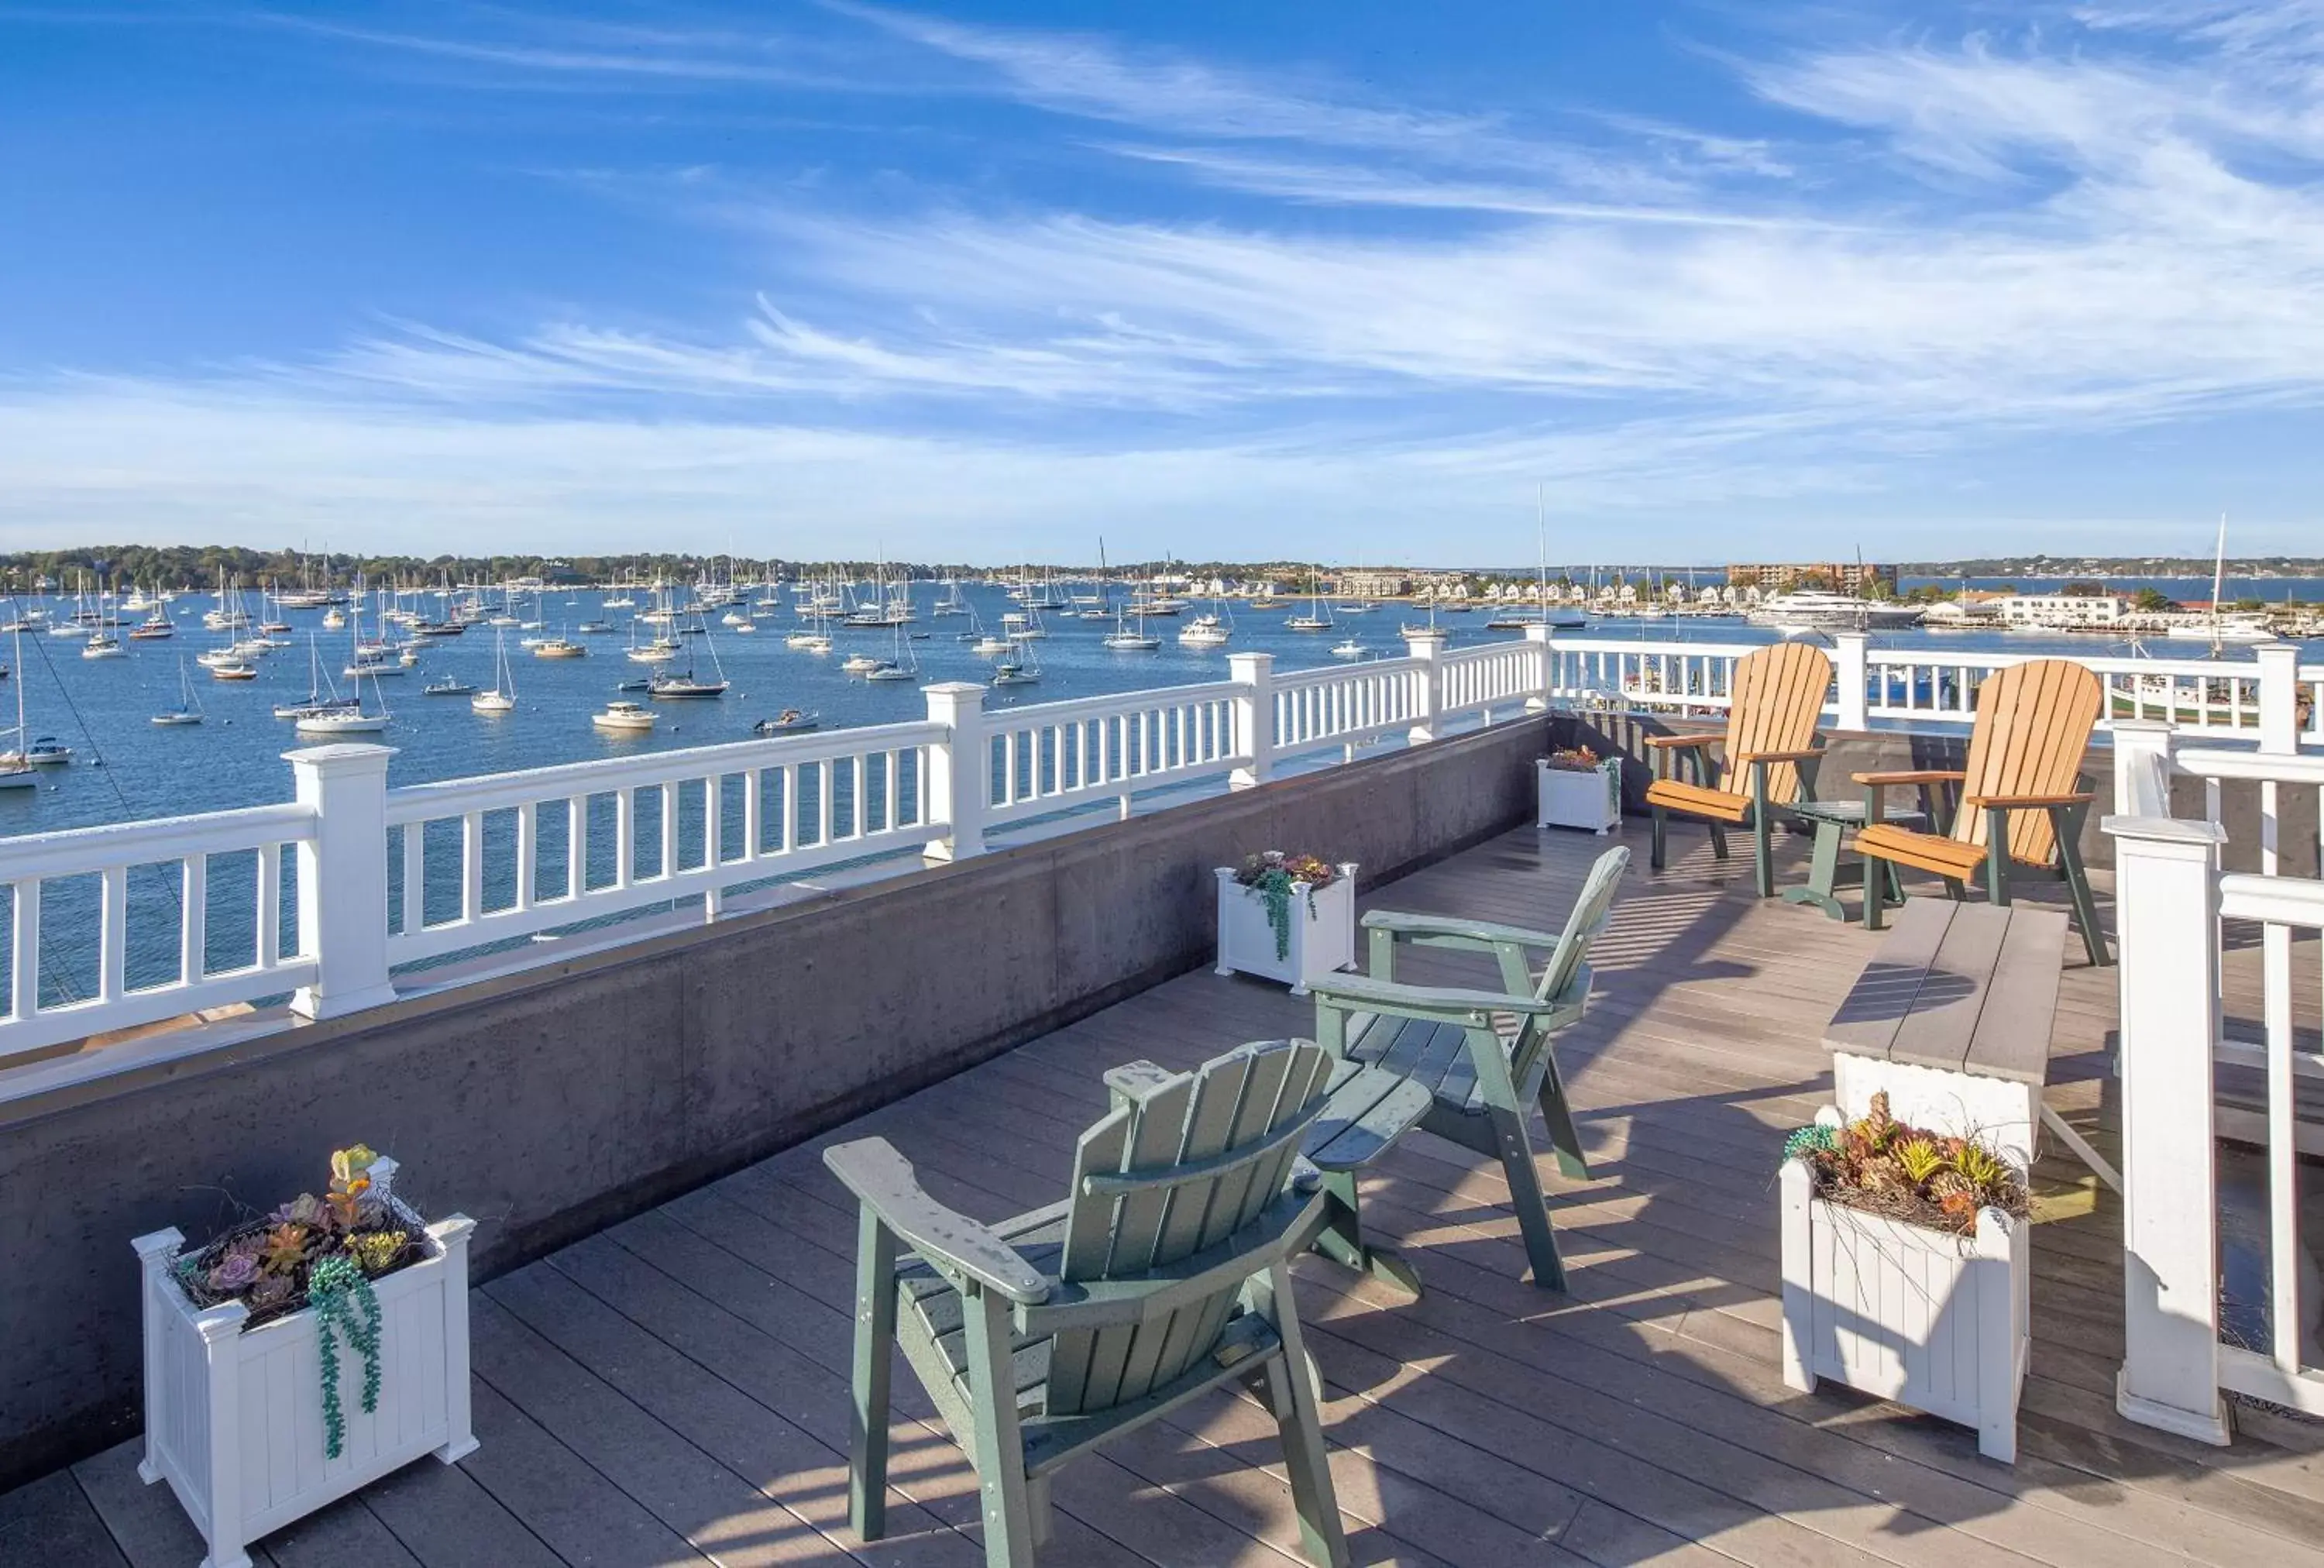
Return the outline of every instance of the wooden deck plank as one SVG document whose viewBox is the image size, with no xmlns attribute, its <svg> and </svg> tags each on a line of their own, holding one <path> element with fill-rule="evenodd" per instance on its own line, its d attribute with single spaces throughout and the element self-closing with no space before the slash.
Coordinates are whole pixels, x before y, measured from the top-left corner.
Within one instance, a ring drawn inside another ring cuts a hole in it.
<svg viewBox="0 0 2324 1568">
<path fill-rule="evenodd" d="M 1634 865 L 1600 943 L 1590 1015 L 1556 1042 L 1591 1175 L 1542 1174 L 1571 1277 L 1563 1295 L 1533 1289 L 1499 1167 L 1428 1134 L 1413 1134 L 1363 1174 L 1367 1223 L 1413 1258 L 1429 1288 L 1416 1303 L 1312 1259 L 1294 1271 L 1324 1384 L 1329 1457 L 1356 1560 L 1471 1567 L 1895 1563 L 1898 1568 L 2162 1568 L 2172 1563 L 2324 1568 L 2324 1426 L 2268 1416 L 2221 1451 L 2124 1423 L 2111 1402 L 2121 1336 L 2120 1208 L 2070 1161 L 2044 1160 L 2035 1185 L 2059 1206 L 2034 1231 L 2034 1343 L 2016 1467 L 1980 1460 L 1972 1434 L 1828 1385 L 1812 1397 L 1784 1388 L 1776 1369 L 1778 1234 L 1768 1185 L 1784 1137 L 1830 1098 L 1825 1028 L 1880 941 L 1854 925 L 1750 896 L 1748 858 L 1714 865 L 1699 830 L 1680 829 L 1666 874 Z M 1077 1133 L 1105 1107 L 1102 1070 L 1140 1057 L 1183 1068 L 1241 1041 L 1310 1033 L 1313 1006 L 1262 982 L 1185 974 L 491 1283 L 475 1296 L 479 1453 L 456 1469 L 422 1462 L 257 1545 L 266 1568 L 362 1558 L 392 1568 L 703 1561 L 966 1568 L 982 1559 L 973 1476 L 909 1376 L 898 1378 L 890 1539 L 858 1543 L 844 1522 L 854 1212 L 819 1163 L 829 1143 L 878 1133 L 894 1139 L 941 1199 L 992 1218 L 1058 1196 Z M 1245 1393 L 1212 1394 L 1061 1473 L 1054 1563 L 1118 1568 L 1296 1562 L 1296 1536 L 1271 1417 Z M 29 1532 L 52 1563 L 190 1568 L 201 1548 L 166 1490 L 142 1487 L 130 1443 L 0 1500 L 0 1560 Z M 1602 841 L 1515 832 L 1363 895 L 1363 905 L 1555 927 Z M 2118 1150 L 2112 972 L 2071 963 L 2059 977 L 2050 1100 L 2102 1148 Z M 2229 1016 L 2258 1016 L 2257 951 L 2236 946 L 2225 964 Z M 1400 973 L 1443 984 L 1486 978 L 1473 956 L 1420 949 Z M 1796 876 L 1805 844 L 1783 838 L 1778 866 Z M 2054 888 L 2029 885 L 2024 903 L 2061 909 Z"/>
<path fill-rule="evenodd" d="M 70 1471 L 59 1471 L 0 1497 L 0 1563 L 42 1563 L 57 1568 L 127 1568 L 128 1562 Z"/>
</svg>

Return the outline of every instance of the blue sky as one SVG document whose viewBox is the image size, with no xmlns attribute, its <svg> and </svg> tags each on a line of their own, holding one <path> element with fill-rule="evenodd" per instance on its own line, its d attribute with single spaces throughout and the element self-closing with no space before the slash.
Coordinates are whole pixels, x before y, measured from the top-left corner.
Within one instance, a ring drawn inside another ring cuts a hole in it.
<svg viewBox="0 0 2324 1568">
<path fill-rule="evenodd" d="M 1926 6 L 1689 4 L 858 5 L 0 4 L 0 548 L 136 539 L 441 550 L 678 549 L 988 559 L 1161 554 L 1445 562 L 1529 559 L 1538 492 L 1558 558 L 1674 562 L 1808 553 L 2202 552 L 2223 510 L 2237 551 L 2324 552 L 2314 506 L 2324 438 L 2324 0 Z"/>
</svg>

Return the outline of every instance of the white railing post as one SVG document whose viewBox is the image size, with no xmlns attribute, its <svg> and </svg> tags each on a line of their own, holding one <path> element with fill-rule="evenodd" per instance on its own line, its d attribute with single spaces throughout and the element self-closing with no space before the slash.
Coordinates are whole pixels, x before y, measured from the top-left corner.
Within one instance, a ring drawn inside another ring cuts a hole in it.
<svg viewBox="0 0 2324 1568">
<path fill-rule="evenodd" d="M 291 1010 L 313 1020 L 336 1017 L 394 1001 L 388 955 L 387 767 L 394 748 L 350 742 L 300 749 L 283 754 L 293 769 L 295 800 L 313 812 L 313 835 L 297 844 L 297 903 L 300 956 L 315 964 L 314 979 L 292 995 Z"/>
<path fill-rule="evenodd" d="M 1438 737 L 1439 717 L 1444 707 L 1443 665 L 1439 662 L 1448 637 L 1443 632 L 1432 629 L 1405 634 L 1410 657 L 1420 662 L 1414 721 L 1406 734 L 1410 744 L 1425 744 Z"/>
<path fill-rule="evenodd" d="M 2175 727 L 2165 721 L 2116 720 L 2111 729 L 2113 757 L 2113 815 L 2126 817 L 2163 817 L 2172 816 L 2170 785 Z"/>
<path fill-rule="evenodd" d="M 1235 652 L 1229 655 L 1230 678 L 1239 688 L 1231 700 L 1236 746 L 1247 756 L 1246 765 L 1231 771 L 1230 789 L 1240 789 L 1266 782 L 1271 777 L 1275 746 L 1273 676 L 1274 654 L 1264 652 Z"/>
<path fill-rule="evenodd" d="M 1867 646 L 1869 639 L 1864 632 L 1841 631 L 1832 633 L 1838 705 L 1834 728 L 1843 732 L 1858 732 L 1868 729 Z"/>
<path fill-rule="evenodd" d="M 2116 732 L 2119 811 L 2102 823 L 2115 844 L 2119 961 L 2118 1075 L 2122 1084 L 2126 1347 L 2116 1388 L 2117 1409 L 2127 1418 L 2204 1442 L 2225 1444 L 2229 1439 L 2218 1381 L 2214 1056 L 2219 1036 L 2218 862 L 2225 832 L 2211 823 L 2171 818 L 2167 814 L 2168 766 L 2150 735 L 2135 732 L 2129 758 Z"/>
<path fill-rule="evenodd" d="M 942 682 L 923 687 L 930 723 L 946 727 L 946 739 L 928 746 L 928 809 L 931 821 L 947 825 L 947 837 L 929 841 L 923 853 L 929 859 L 953 862 L 983 853 L 983 828 L 991 803 L 991 744 L 982 706 L 986 687 L 971 682 Z"/>
<path fill-rule="evenodd" d="M 1554 668 L 1553 628 L 1545 623 L 1533 623 L 1524 628 L 1524 638 L 1536 661 L 1534 688 L 1527 697 L 1525 706 L 1527 712 L 1545 711 L 1551 705 Z"/>
<path fill-rule="evenodd" d="M 2255 650 L 2259 671 L 2259 750 L 2265 753 L 2296 755 L 2299 751 L 2299 647 L 2293 643 L 2278 641 L 2260 645 Z"/>
</svg>

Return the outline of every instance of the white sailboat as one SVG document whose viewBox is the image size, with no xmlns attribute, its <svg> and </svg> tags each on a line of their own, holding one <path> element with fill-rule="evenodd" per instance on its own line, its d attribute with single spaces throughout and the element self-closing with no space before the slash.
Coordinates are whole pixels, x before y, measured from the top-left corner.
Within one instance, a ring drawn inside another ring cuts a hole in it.
<svg viewBox="0 0 2324 1568">
<path fill-rule="evenodd" d="M 1302 632 L 1321 632 L 1332 630 L 1333 624 L 1323 604 L 1318 574 L 1311 568 L 1311 597 L 1307 613 L 1286 618 L 1285 625 L 1287 630 Z"/>
<path fill-rule="evenodd" d="M 14 681 L 16 702 L 15 723 L 11 735 L 14 744 L 9 750 L 0 751 L 0 789 L 34 788 L 37 783 L 37 772 L 29 756 L 26 744 L 25 686 L 22 651 L 22 622 L 13 632 L 15 648 L 14 667 L 18 674 Z"/>
<path fill-rule="evenodd" d="M 206 716 L 195 695 L 184 658 L 180 656 L 179 662 L 179 672 L 180 676 L 180 702 L 178 706 L 152 715 L 150 722 L 154 725 L 169 727 L 196 725 L 201 724 Z"/>
<path fill-rule="evenodd" d="M 904 640 L 901 624 L 898 623 L 894 630 L 893 655 L 865 672 L 865 678 L 870 681 L 896 682 L 917 680 L 918 674 L 916 657 Z"/>
<path fill-rule="evenodd" d="M 1116 630 L 1102 640 L 1104 647 L 1117 650 L 1147 651 L 1158 650 L 1161 644 L 1158 637 L 1148 634 L 1146 629 L 1146 612 L 1140 604 L 1137 609 L 1137 629 L 1133 632 L 1127 629 L 1122 622 L 1126 611 L 1118 607 L 1115 613 Z"/>
<path fill-rule="evenodd" d="M 506 653 L 504 631 L 495 631 L 495 686 L 491 689 L 477 693 L 471 697 L 472 710 L 480 714 L 498 715 L 513 712 L 516 706 L 516 696 L 512 673 Z"/>
<path fill-rule="evenodd" d="M 2210 612 L 2206 622 L 2177 623 L 2168 627 L 2166 634 L 2169 638 L 2209 641 L 2213 654 L 2219 653 L 2226 642 L 2254 643 L 2273 641 L 2273 633 L 2261 616 L 2252 615 L 2222 616 L 2221 605 L 2224 586 L 2224 559 L 2227 518 L 2223 512 L 2218 525 Z"/>
</svg>

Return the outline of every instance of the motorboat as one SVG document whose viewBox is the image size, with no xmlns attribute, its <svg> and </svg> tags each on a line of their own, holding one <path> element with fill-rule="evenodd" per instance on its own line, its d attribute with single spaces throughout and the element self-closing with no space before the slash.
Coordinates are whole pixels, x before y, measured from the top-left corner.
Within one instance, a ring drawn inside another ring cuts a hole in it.
<svg viewBox="0 0 2324 1568">
<path fill-rule="evenodd" d="M 1816 630 L 1898 630 L 1918 625 L 1925 613 L 1921 604 L 1865 599 L 1821 590 L 1800 590 L 1774 595 L 1747 612 L 1747 620 L 1753 624 L 1773 627 L 1790 634 Z"/>
<path fill-rule="evenodd" d="M 207 664 L 214 678 L 222 681 L 246 681 L 255 679 L 259 672 L 255 666 L 245 662 L 231 660 L 222 663 Z"/>
<path fill-rule="evenodd" d="M 604 710 L 592 715 L 592 725 L 600 729 L 621 733 L 636 733 L 651 732 L 659 717 L 652 710 L 632 701 L 616 700 L 609 703 Z"/>
<path fill-rule="evenodd" d="M 562 659 L 584 658 L 589 651 L 585 644 L 563 637 L 551 637 L 537 644 L 533 650 L 534 657 L 541 659 Z"/>
<path fill-rule="evenodd" d="M 1364 658 L 1368 650 L 1359 639 L 1351 636 L 1333 647 L 1331 651 L 1335 658 L 1357 659 Z"/>
<path fill-rule="evenodd" d="M 1231 632 L 1217 613 L 1204 613 L 1187 623 L 1178 632 L 1177 641 L 1183 647 L 1211 648 L 1223 646 L 1230 641 Z"/>
<path fill-rule="evenodd" d="M 807 733 L 819 727 L 819 715 L 789 707 L 775 717 L 760 720 L 752 725 L 753 734 L 772 735 Z"/>
<path fill-rule="evenodd" d="M 430 682 L 423 687 L 423 695 L 430 696 L 457 696 L 474 695 L 477 689 L 474 683 L 463 681 L 455 677 L 447 676 L 438 680 Z"/>
</svg>

